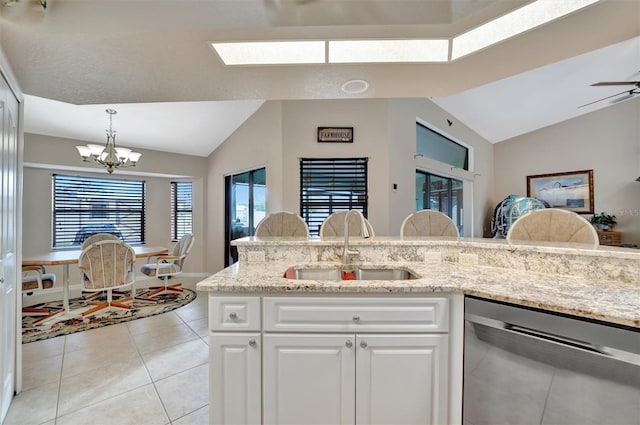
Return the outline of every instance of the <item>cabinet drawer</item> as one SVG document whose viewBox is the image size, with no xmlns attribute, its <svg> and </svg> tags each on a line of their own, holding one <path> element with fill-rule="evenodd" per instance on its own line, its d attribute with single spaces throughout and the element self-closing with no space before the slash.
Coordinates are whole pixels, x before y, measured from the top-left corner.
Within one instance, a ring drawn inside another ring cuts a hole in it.
<svg viewBox="0 0 640 425">
<path fill-rule="evenodd" d="M 209 297 L 209 327 L 211 331 L 259 331 L 261 323 L 260 301 L 260 297 Z"/>
<path fill-rule="evenodd" d="M 430 298 L 297 298 L 265 297 L 263 301 L 264 309 L 264 331 L 290 332 L 294 331 L 307 332 L 428 332 L 448 332 L 448 299 L 444 297 Z"/>
</svg>

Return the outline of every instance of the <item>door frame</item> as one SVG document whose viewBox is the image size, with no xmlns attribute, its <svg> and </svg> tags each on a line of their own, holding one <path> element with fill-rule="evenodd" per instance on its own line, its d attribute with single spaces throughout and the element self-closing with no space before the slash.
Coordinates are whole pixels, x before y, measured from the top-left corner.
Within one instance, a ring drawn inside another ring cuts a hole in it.
<svg viewBox="0 0 640 425">
<path fill-rule="evenodd" d="M 0 77 L 4 79 L 8 85 L 10 91 L 15 98 L 18 104 L 17 115 L 17 127 L 16 158 L 11 158 L 16 161 L 15 192 L 15 201 L 14 205 L 16 213 L 15 218 L 14 229 L 15 233 L 14 238 L 16 267 L 20 266 L 22 262 L 22 217 L 23 195 L 23 166 L 24 138 L 24 97 L 9 63 L 0 45 Z M 21 318 L 22 298 L 17 294 L 22 292 L 18 290 L 18 282 L 16 282 L 15 299 L 15 328 L 6 330 L 14 333 L 15 337 L 14 377 L 14 393 L 17 394 L 21 392 L 22 386 L 22 355 L 21 332 Z M 16 270 L 16 278 L 21 275 Z M 0 418 L 0 422 L 4 419 L 5 418 Z M 5 329 L 0 329 L 1 333 Z"/>
</svg>

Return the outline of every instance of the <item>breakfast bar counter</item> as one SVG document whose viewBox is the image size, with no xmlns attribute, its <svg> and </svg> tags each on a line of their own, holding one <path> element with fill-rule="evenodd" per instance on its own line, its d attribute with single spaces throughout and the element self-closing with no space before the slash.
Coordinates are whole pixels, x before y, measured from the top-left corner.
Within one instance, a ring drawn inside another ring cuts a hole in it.
<svg viewBox="0 0 640 425">
<path fill-rule="evenodd" d="M 352 239 L 350 244 L 361 252 L 358 264 L 363 267 L 402 268 L 413 271 L 418 279 L 404 280 L 307 280 L 284 278 L 288 268 L 339 268 L 344 267 L 338 262 L 342 240 L 296 240 L 276 238 L 244 238 L 233 242 L 238 246 L 240 261 L 198 283 L 198 290 L 225 293 L 256 293 L 343 294 L 420 293 L 451 292 L 471 295 L 638 328 L 640 324 L 640 249 L 602 247 L 591 249 L 574 244 L 510 244 L 503 240 L 482 239 L 468 240 L 401 240 L 394 238 Z"/>
</svg>

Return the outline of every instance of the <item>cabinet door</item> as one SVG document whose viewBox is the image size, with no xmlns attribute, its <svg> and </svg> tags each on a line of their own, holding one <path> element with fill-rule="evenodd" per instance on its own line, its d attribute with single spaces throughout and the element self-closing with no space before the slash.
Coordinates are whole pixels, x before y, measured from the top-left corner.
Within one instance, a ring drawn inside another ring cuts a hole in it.
<svg viewBox="0 0 640 425">
<path fill-rule="evenodd" d="M 449 336 L 440 334 L 430 335 L 378 335 L 358 334 L 356 340 L 356 424 L 447 424 L 448 355 L 447 350 Z"/>
<path fill-rule="evenodd" d="M 263 357 L 263 403 L 264 424 L 290 424 L 303 425 L 310 424 L 353 424 L 355 419 L 355 338 L 353 334 L 336 335 L 332 334 L 270 334 L 264 336 Z"/>
<path fill-rule="evenodd" d="M 261 337 L 259 333 L 210 333 L 209 341 L 210 349 L 210 397 L 210 418 L 211 424 L 261 424 L 261 354 L 260 345 Z"/>
</svg>

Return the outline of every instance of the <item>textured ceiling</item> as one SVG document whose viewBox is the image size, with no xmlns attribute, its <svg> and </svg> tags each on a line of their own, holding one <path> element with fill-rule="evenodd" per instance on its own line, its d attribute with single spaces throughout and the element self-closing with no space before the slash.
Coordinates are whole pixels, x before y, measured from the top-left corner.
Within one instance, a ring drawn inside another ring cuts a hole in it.
<svg viewBox="0 0 640 425">
<path fill-rule="evenodd" d="M 134 1 L 82 0 L 49 0 L 47 11 L 42 11 L 35 0 L 22 0 L 10 8 L 0 8 L 0 43 L 25 94 L 75 105 L 99 105 L 97 120 L 105 120 L 102 106 L 136 103 L 150 104 L 160 102 L 202 102 L 240 100 L 435 97 L 446 97 L 636 37 L 640 34 L 640 1 L 605 0 L 557 21 L 450 63 L 426 64 L 377 64 L 225 67 L 210 47 L 208 42 L 231 40 L 451 37 L 525 4 L 528 0 L 241 0 L 138 0 Z M 354 78 L 367 80 L 371 87 L 363 94 L 349 95 L 339 90 L 343 83 Z M 183 152 L 204 155 L 222 141 L 199 138 L 199 147 L 180 146 Z M 25 114 L 26 131 L 37 117 Z M 243 115 L 250 116 L 254 102 L 245 105 Z M 639 69 L 633 69 L 617 77 L 624 78 Z M 102 137 L 104 125 L 99 125 L 98 135 Z M 126 114 L 117 117 L 124 122 Z"/>
</svg>

